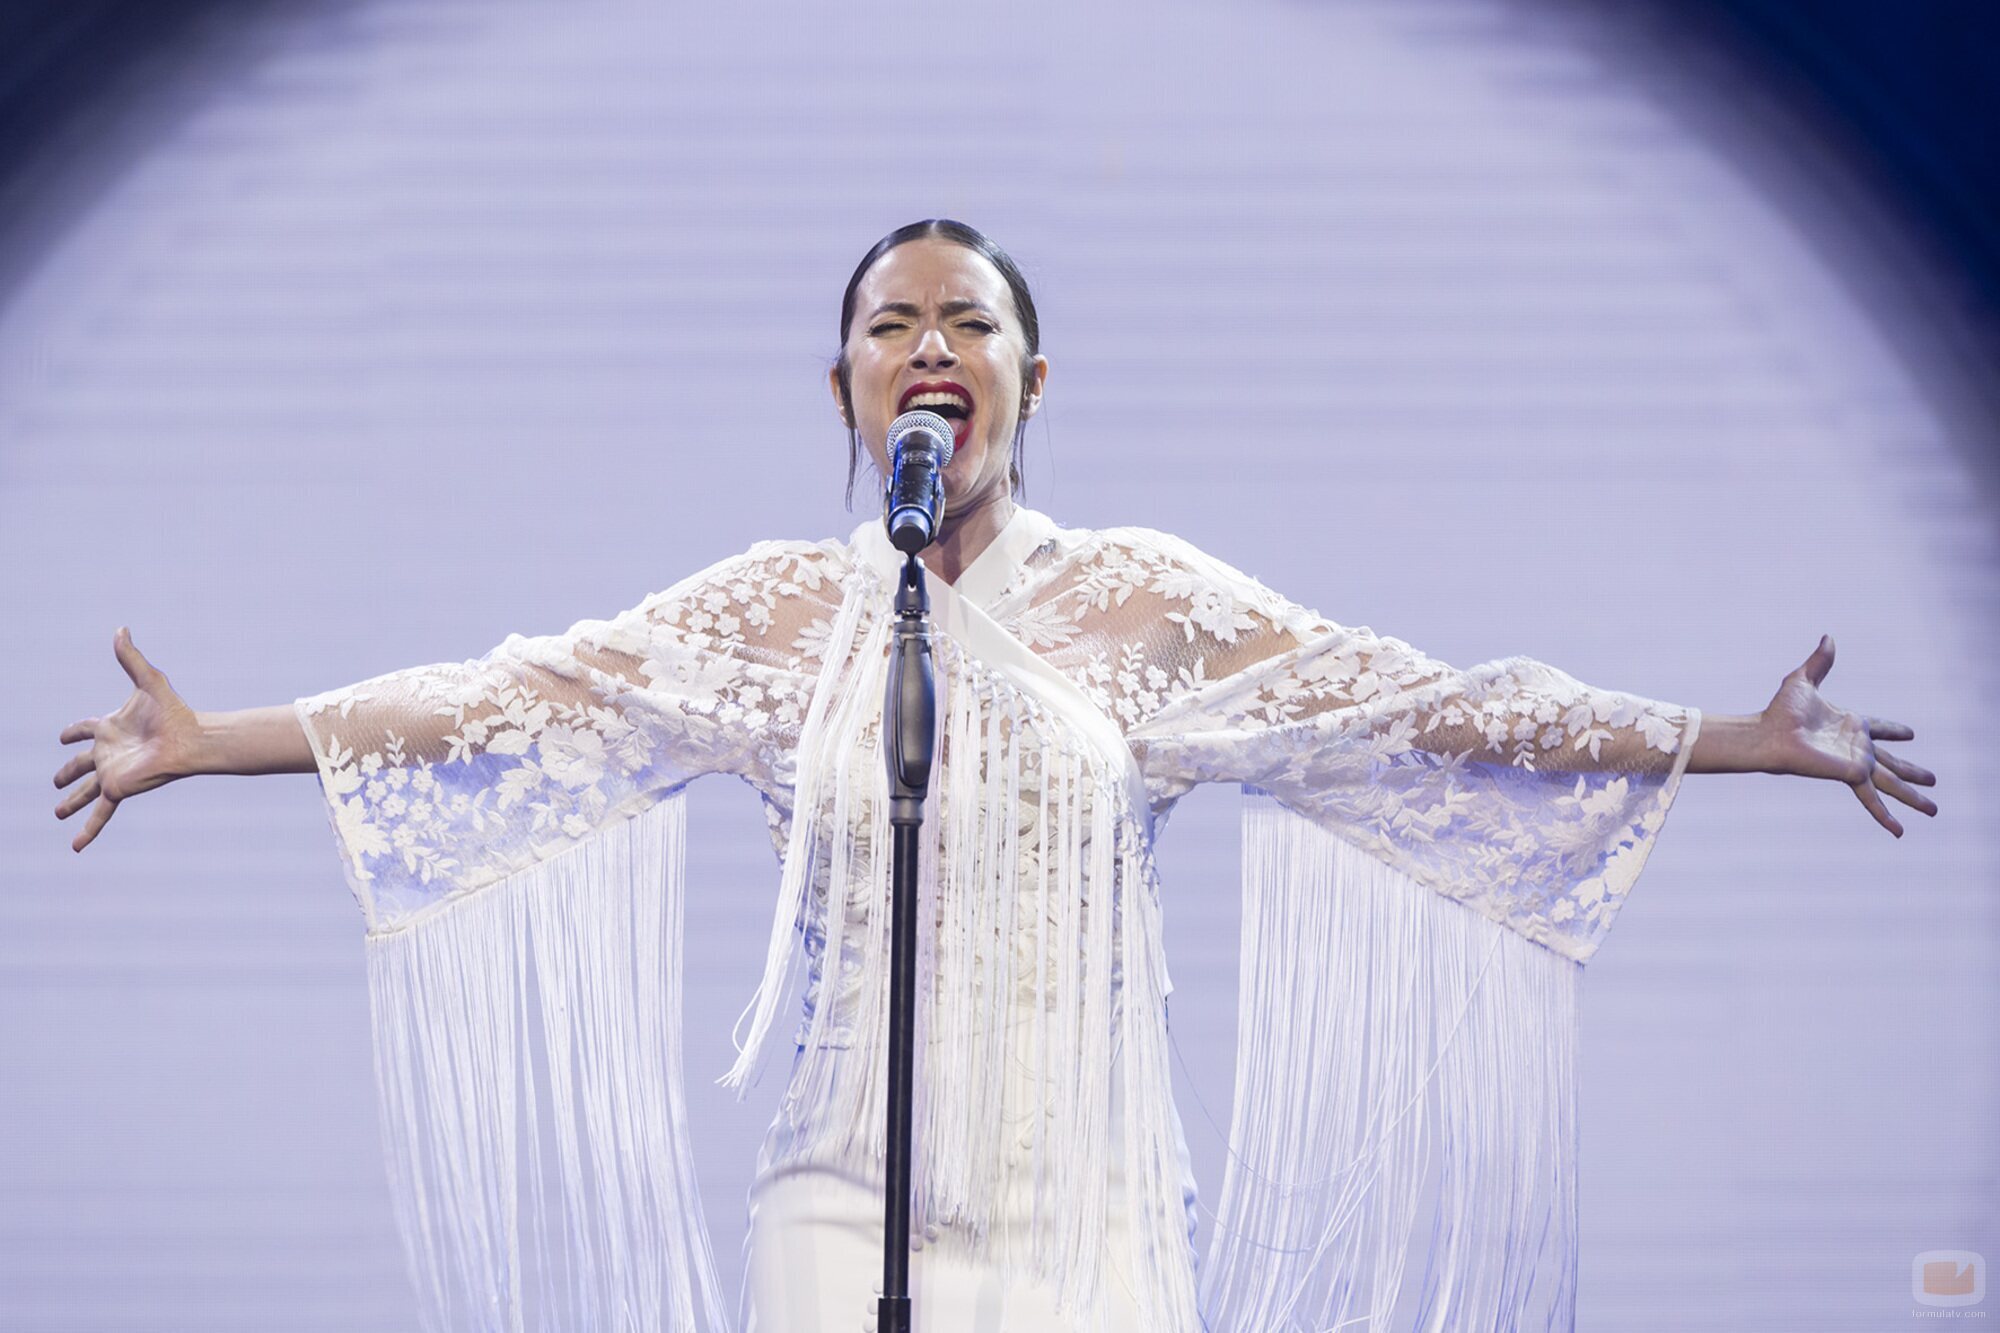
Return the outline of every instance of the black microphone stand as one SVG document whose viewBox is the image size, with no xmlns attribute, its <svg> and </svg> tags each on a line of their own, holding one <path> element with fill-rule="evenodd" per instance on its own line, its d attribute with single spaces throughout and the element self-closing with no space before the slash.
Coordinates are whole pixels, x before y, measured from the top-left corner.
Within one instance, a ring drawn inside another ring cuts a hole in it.
<svg viewBox="0 0 2000 1333">
<path fill-rule="evenodd" d="M 892 840 L 892 929 L 889 1030 L 884 1277 L 878 1308 L 878 1333 L 911 1333 L 911 1309 L 908 1291 L 915 1027 L 918 857 L 924 802 L 930 781 L 936 726 L 936 699 L 925 578 L 916 554 L 907 552 L 895 600 L 896 619 L 884 709 L 884 747 L 889 779 Z"/>
</svg>

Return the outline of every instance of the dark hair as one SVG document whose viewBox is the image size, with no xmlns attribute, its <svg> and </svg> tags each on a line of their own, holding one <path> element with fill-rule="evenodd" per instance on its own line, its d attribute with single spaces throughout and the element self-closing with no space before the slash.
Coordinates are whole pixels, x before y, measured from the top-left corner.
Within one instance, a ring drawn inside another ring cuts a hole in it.
<svg viewBox="0 0 2000 1333">
<path fill-rule="evenodd" d="M 931 218 L 901 226 L 878 240 L 856 267 L 844 291 L 840 315 L 840 349 L 836 364 L 842 409 L 848 421 L 849 461 L 846 495 L 849 509 L 861 451 L 851 403 L 851 369 L 845 348 L 861 280 L 882 256 L 907 241 L 936 236 L 975 251 L 993 264 L 1007 285 L 1026 342 L 1022 369 L 1023 395 L 1016 414 L 1025 409 L 1034 358 L 1039 353 L 1039 321 L 1032 294 L 1018 265 L 1004 250 L 977 229 L 954 219 Z M 1022 492 L 1022 466 L 1026 420 L 1018 414 L 1010 466 L 1010 483 L 1017 498 Z"/>
</svg>

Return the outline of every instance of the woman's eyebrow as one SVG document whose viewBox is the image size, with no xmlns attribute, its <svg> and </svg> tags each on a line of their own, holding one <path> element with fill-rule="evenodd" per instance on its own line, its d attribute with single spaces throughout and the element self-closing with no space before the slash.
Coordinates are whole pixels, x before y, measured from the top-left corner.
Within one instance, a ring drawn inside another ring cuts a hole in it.
<svg viewBox="0 0 2000 1333">
<path fill-rule="evenodd" d="M 947 317 L 971 310 L 990 315 L 990 311 L 980 301 L 961 298 L 945 302 L 940 308 L 940 314 Z M 914 318 L 922 313 L 918 304 L 904 301 L 882 303 L 870 316 L 871 319 L 887 314 L 896 314 Z"/>
</svg>

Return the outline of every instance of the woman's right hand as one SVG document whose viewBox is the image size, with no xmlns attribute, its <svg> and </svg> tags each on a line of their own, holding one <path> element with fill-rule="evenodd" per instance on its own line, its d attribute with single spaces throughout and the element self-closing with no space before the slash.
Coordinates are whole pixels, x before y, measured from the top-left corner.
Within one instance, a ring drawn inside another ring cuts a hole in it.
<svg viewBox="0 0 2000 1333">
<path fill-rule="evenodd" d="M 53 776 L 58 789 L 84 779 L 54 808 L 57 818 L 66 818 L 96 801 L 72 848 L 79 852 L 96 837 L 122 800 L 190 773 L 199 734 L 198 715 L 173 691 L 166 676 L 149 662 L 133 644 L 128 628 L 120 627 L 114 638 L 114 653 L 136 688 L 115 713 L 79 720 L 63 730 L 58 739 L 66 745 L 89 738 L 91 748 L 70 758 Z"/>
</svg>

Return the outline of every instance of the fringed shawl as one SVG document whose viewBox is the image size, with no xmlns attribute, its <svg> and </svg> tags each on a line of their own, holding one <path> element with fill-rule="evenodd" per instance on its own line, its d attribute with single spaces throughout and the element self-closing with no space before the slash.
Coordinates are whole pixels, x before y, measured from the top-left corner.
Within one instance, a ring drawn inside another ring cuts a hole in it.
<svg viewBox="0 0 2000 1333">
<path fill-rule="evenodd" d="M 1194 1299 L 1164 1025 L 1165 978 L 1144 780 L 1117 730 L 1071 682 L 1011 639 L 958 590 L 932 584 L 941 739 L 919 876 L 919 946 L 913 1227 L 959 1225 L 981 1244 L 994 1229 L 1008 1171 L 1026 1172 L 1036 1224 L 1025 1252 L 1003 1249 L 992 1257 L 1003 1275 L 1048 1280 L 1064 1307 L 1084 1310 L 1102 1291 L 1109 1152 L 1121 1140 L 1133 1204 L 1147 1219 L 1131 1269 L 1163 1297 L 1160 1327 L 1191 1326 Z M 723 1082 L 744 1088 L 773 1044 L 775 1012 L 799 960 L 814 967 L 791 1080 L 760 1168 L 807 1160 L 880 1176 L 884 1160 L 889 848 L 885 772 L 879 744 L 889 618 L 837 625 L 798 754 L 797 813 L 790 823 L 764 981 L 750 1005 L 740 1059 Z M 898 562 L 872 525 L 857 536 L 870 589 L 857 600 L 879 607 Z M 1123 1126 L 1110 1125 L 1113 1044 L 1129 1052 Z"/>
<path fill-rule="evenodd" d="M 1102 1327 L 1109 1208 L 1123 1204 L 1132 1274 L 1149 1330 L 1383 1328 L 1413 1281 L 1420 1330 L 1574 1324 L 1576 982 L 1655 841 L 1700 721 L 1696 712 L 1588 687 L 1529 658 L 1454 670 L 1395 640 L 1319 619 L 1162 533 L 1066 531 L 1022 510 L 953 588 L 931 580 L 939 653 L 941 749 L 921 867 L 915 1214 L 986 1240 L 997 1272 L 1048 1282 L 1080 1330 Z M 401 1230 L 429 1328 L 726 1330 L 681 1094 L 682 785 L 704 772 L 736 773 L 766 797 L 783 857 L 765 974 L 738 1025 L 740 1058 L 722 1081 L 742 1090 L 768 1061 L 795 968 L 808 975 L 790 1082 L 760 1166 L 811 1160 L 881 1172 L 888 868 L 879 725 L 893 555 L 870 523 L 845 544 L 764 543 L 612 619 L 504 644 L 478 661 L 409 669 L 299 701 L 346 867 L 365 914 L 383 1130 Z M 1172 1102 L 1153 826 L 1199 781 L 1246 784 L 1239 1050 L 1229 1157 L 1206 1256 L 1196 1266 L 1185 1150 Z M 1439 1163 L 1429 1259 L 1419 1273 L 1404 1263 L 1432 1157 Z M 1033 1201 L 1025 1245 L 1005 1244 L 994 1211 L 1011 1181 Z"/>
</svg>

